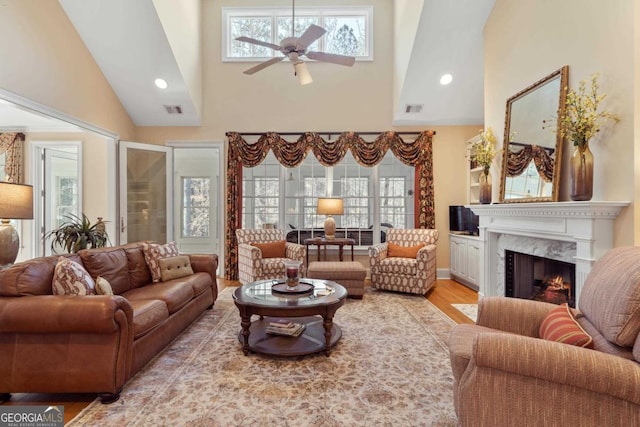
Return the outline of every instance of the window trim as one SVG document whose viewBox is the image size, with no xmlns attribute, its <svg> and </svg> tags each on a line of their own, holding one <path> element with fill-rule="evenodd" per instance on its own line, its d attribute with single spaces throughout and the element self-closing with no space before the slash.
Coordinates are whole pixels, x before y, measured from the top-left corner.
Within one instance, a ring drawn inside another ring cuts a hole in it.
<svg viewBox="0 0 640 427">
<path fill-rule="evenodd" d="M 229 35 L 230 28 L 229 21 L 234 17 L 271 17 L 271 27 L 275 26 L 276 18 L 291 15 L 291 8 L 285 7 L 222 7 L 221 16 L 221 54 L 222 62 L 261 62 L 272 58 L 276 55 L 261 57 L 239 57 L 229 56 L 232 40 Z M 373 6 L 364 6 L 339 6 L 317 7 L 296 7 L 296 17 L 303 16 L 319 16 L 321 27 L 324 16 L 365 16 L 365 49 L 366 55 L 356 57 L 356 61 L 374 61 L 373 31 L 374 21 Z M 277 30 L 273 29 L 271 43 L 279 44 L 281 40 L 274 40 L 277 36 Z M 319 49 L 323 51 L 325 49 L 322 36 Z M 306 62 L 314 60 L 305 57 Z"/>
</svg>

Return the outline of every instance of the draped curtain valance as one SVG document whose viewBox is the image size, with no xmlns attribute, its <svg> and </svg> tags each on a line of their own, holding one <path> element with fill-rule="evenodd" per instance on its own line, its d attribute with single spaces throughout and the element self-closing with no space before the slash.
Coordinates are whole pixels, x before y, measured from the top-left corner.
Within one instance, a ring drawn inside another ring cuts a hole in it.
<svg viewBox="0 0 640 427">
<path fill-rule="evenodd" d="M 541 178 L 546 182 L 551 182 L 553 177 L 554 162 L 554 158 L 549 154 L 545 148 L 534 145 L 526 145 L 519 152 L 515 153 L 511 151 L 508 152 L 507 167 L 507 176 L 512 177 L 520 175 L 528 166 L 532 158 Z"/>
<path fill-rule="evenodd" d="M 416 216 L 416 226 L 422 228 L 435 228 L 432 153 L 432 138 L 435 132 L 431 131 L 421 131 L 415 140 L 405 142 L 398 133 L 391 131 L 380 133 L 374 141 L 365 141 L 355 132 L 343 132 L 334 141 L 328 141 L 322 138 L 320 133 L 312 132 L 301 133 L 296 141 L 287 141 L 277 132 L 269 132 L 261 135 L 255 143 L 248 143 L 239 132 L 228 132 L 227 196 L 227 211 L 225 275 L 230 279 L 237 280 L 237 244 L 235 231 L 242 226 L 240 217 L 242 198 L 242 167 L 255 167 L 263 161 L 271 150 L 280 163 L 286 167 L 291 168 L 299 166 L 311 151 L 323 166 L 333 166 L 339 163 L 349 150 L 360 166 L 371 167 L 377 165 L 389 150 L 403 163 L 416 168 L 417 193 Z"/>
<path fill-rule="evenodd" d="M 5 181 L 13 183 L 22 183 L 23 177 L 23 167 L 22 163 L 23 143 L 25 139 L 25 135 L 22 133 L 8 132 L 10 133 L 0 133 L 0 154 L 5 154 L 5 176 L 0 177 L 0 181 Z"/>
</svg>

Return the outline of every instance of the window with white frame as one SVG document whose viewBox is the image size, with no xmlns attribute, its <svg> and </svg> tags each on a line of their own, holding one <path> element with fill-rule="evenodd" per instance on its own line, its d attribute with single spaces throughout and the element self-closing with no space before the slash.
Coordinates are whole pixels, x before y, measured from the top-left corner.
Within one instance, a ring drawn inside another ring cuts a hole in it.
<svg viewBox="0 0 640 427">
<path fill-rule="evenodd" d="M 373 54 L 373 6 L 354 7 L 344 6 L 335 6 L 331 7 L 308 7 L 296 8 L 295 28 L 292 33 L 291 16 L 291 9 L 271 7 L 257 8 L 222 8 L 222 61 L 258 61 L 281 55 L 281 53 L 270 48 L 237 41 L 237 37 L 243 36 L 278 45 L 282 39 L 293 36 L 298 37 L 312 24 L 320 26 L 327 30 L 326 34 L 310 46 L 307 50 L 354 56 L 359 60 L 373 60 Z"/>
<path fill-rule="evenodd" d="M 184 238 L 206 238 L 210 236 L 210 179 L 207 177 L 182 177 L 182 218 L 181 236 Z"/>
<path fill-rule="evenodd" d="M 281 167 L 272 152 L 271 151 L 261 164 L 253 168 L 243 168 L 243 184 L 242 222 L 244 228 L 260 228 L 270 226 L 279 228 L 280 199 L 279 201 L 280 187 L 280 169 Z"/>
</svg>

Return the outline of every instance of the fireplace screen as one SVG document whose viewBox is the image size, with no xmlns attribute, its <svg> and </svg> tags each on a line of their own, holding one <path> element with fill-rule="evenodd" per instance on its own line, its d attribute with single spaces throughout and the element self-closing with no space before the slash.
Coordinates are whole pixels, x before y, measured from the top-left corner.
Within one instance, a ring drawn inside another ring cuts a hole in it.
<svg viewBox="0 0 640 427">
<path fill-rule="evenodd" d="M 568 303 L 570 307 L 575 307 L 575 264 L 506 250 L 505 255 L 505 296 L 510 297 L 538 300 L 557 304 Z"/>
</svg>

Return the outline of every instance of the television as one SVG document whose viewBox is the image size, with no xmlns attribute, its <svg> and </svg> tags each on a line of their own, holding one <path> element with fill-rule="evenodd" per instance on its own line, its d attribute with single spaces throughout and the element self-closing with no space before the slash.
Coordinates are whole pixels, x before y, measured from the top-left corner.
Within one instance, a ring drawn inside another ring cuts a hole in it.
<svg viewBox="0 0 640 427">
<path fill-rule="evenodd" d="M 449 206 L 449 228 L 451 232 L 461 234 L 478 235 L 479 233 L 478 227 L 479 223 L 479 217 L 470 209 L 460 205 Z"/>
</svg>

